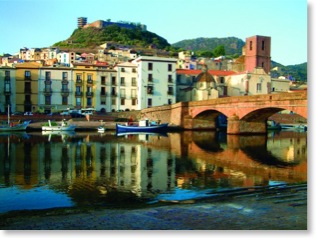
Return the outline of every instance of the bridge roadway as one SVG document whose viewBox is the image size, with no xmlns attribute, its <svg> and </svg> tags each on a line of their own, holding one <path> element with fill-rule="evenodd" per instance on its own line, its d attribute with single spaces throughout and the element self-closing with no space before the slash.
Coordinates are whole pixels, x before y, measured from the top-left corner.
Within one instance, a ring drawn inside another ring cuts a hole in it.
<svg viewBox="0 0 316 238">
<path fill-rule="evenodd" d="M 162 119 L 162 122 L 166 121 L 175 126 L 185 129 L 216 129 L 217 125 L 217 118 L 221 113 L 227 117 L 227 134 L 245 134 L 266 133 L 267 129 L 266 122 L 268 118 L 274 114 L 284 110 L 289 110 L 307 119 L 308 110 L 307 91 L 298 92 L 244 96 L 229 97 L 199 101 L 181 102 L 172 105 L 143 109 L 142 112 L 150 119 L 155 119 L 158 117 Z"/>
</svg>

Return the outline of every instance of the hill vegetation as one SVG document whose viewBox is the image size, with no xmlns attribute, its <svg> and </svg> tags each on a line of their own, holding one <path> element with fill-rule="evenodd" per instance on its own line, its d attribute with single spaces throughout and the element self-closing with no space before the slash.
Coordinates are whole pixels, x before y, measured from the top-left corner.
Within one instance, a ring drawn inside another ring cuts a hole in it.
<svg viewBox="0 0 316 238">
<path fill-rule="evenodd" d="M 238 58 L 242 53 L 242 49 L 245 44 L 243 40 L 235 37 L 217 38 L 201 38 L 183 40 L 173 44 L 169 44 L 167 40 L 157 34 L 139 29 L 129 29 L 120 27 L 116 25 L 112 25 L 101 29 L 91 27 L 87 28 L 79 28 L 73 31 L 72 35 L 66 40 L 55 43 L 54 46 L 58 46 L 62 49 L 74 49 L 78 50 L 82 49 L 86 50 L 89 49 L 94 50 L 99 46 L 109 41 L 137 48 L 139 53 L 144 52 L 142 49 L 148 49 L 150 45 L 159 50 L 163 50 L 164 54 L 177 57 L 177 53 L 184 50 L 193 51 L 196 57 L 216 57 L 222 55 L 226 56 L 226 58 Z M 272 73 L 274 77 L 291 75 L 297 81 L 307 81 L 307 63 L 297 65 L 285 66 L 276 62 L 271 62 L 271 68 L 278 67 L 278 71 L 273 71 Z"/>
<path fill-rule="evenodd" d="M 154 33 L 147 31 L 143 31 L 139 29 L 130 29 L 122 28 L 116 25 L 112 25 L 102 29 L 92 27 L 86 28 L 79 28 L 75 30 L 70 37 L 66 40 L 55 43 L 54 46 L 57 46 L 65 48 L 94 48 L 98 46 L 103 44 L 108 41 L 116 42 L 120 44 L 132 46 L 147 47 L 154 44 L 157 48 L 162 49 L 171 45 L 163 38 Z"/>
<path fill-rule="evenodd" d="M 185 50 L 189 50 L 195 52 L 196 55 L 199 56 L 202 54 L 208 54 L 212 53 L 216 58 L 216 50 L 217 50 L 219 46 L 223 46 L 225 50 L 225 55 L 227 56 L 231 56 L 235 58 L 241 55 L 242 53 L 242 48 L 245 44 L 246 43 L 242 40 L 238 38 L 234 37 L 228 37 L 224 38 L 199 38 L 187 40 L 183 40 L 173 44 L 171 45 L 176 48 L 181 48 Z"/>
</svg>

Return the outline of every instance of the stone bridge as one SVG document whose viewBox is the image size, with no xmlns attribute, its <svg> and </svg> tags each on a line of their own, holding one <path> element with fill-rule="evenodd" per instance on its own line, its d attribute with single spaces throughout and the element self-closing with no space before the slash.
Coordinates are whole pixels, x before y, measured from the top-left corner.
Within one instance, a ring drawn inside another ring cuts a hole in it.
<svg viewBox="0 0 316 238">
<path fill-rule="evenodd" d="M 227 134 L 239 134 L 266 133 L 267 127 L 266 122 L 269 117 L 278 112 L 285 110 L 291 111 L 307 119 L 308 110 L 307 91 L 300 91 L 300 92 L 244 96 L 221 98 L 201 101 L 183 102 L 177 103 L 169 106 L 165 106 L 145 109 L 141 111 L 150 119 L 154 119 L 160 116 L 162 122 L 166 121 L 173 125 L 177 126 L 184 129 L 217 129 L 217 117 L 222 114 L 227 117 Z"/>
</svg>

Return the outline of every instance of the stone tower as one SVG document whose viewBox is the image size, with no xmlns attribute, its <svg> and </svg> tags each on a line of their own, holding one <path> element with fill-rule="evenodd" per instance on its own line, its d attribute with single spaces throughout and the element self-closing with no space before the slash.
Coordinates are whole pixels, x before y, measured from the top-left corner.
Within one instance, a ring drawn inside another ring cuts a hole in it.
<svg viewBox="0 0 316 238">
<path fill-rule="evenodd" d="M 87 23 L 87 18 L 85 17 L 79 17 L 78 16 L 77 21 L 78 28 L 83 28 Z"/>
<path fill-rule="evenodd" d="M 246 39 L 245 56 L 245 70 L 250 71 L 248 72 L 253 72 L 254 68 L 260 67 L 264 69 L 264 70 L 267 74 L 270 73 L 271 62 L 271 58 L 270 54 L 271 50 L 271 37 L 261 36 L 255 35 L 257 36 L 253 36 Z"/>
</svg>

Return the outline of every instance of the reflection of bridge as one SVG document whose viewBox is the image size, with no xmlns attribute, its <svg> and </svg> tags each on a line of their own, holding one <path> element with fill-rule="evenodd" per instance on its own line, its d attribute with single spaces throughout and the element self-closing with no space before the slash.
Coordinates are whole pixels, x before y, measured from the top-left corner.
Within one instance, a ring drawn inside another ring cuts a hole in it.
<svg viewBox="0 0 316 238">
<path fill-rule="evenodd" d="M 266 133 L 266 122 L 268 118 L 279 111 L 288 110 L 293 112 L 307 119 L 307 91 L 303 92 L 287 93 L 232 97 L 222 98 L 201 101 L 185 102 L 181 102 L 170 106 L 170 108 L 162 107 L 144 111 L 147 113 L 154 112 L 159 114 L 160 110 L 164 117 L 170 117 L 170 123 L 185 129 L 216 129 L 216 119 L 221 113 L 227 117 L 227 134 L 234 134 L 259 133 Z M 171 113 L 167 116 L 166 111 Z"/>
</svg>

